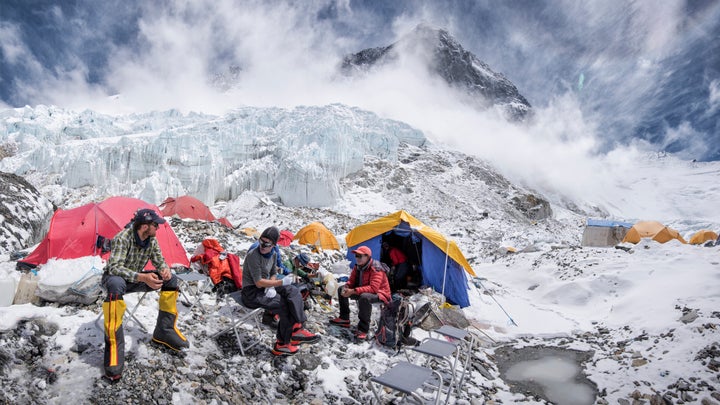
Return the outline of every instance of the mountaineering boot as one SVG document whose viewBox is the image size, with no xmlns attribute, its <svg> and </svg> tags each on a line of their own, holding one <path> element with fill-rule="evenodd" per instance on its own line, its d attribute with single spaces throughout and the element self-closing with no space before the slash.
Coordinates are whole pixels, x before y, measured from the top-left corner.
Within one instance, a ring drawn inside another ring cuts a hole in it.
<svg viewBox="0 0 720 405">
<path fill-rule="evenodd" d="M 124 365 L 124 335 L 122 323 L 126 305 L 122 297 L 116 294 L 109 294 L 102 306 L 104 319 L 104 337 L 105 341 L 104 358 L 104 365 L 105 377 L 111 381 L 116 381 L 120 379 Z"/>
<path fill-rule="evenodd" d="M 314 343 L 320 340 L 320 336 L 310 332 L 302 327 L 302 323 L 296 323 L 293 327 L 293 331 L 291 337 L 291 344 L 294 345 Z"/>
<path fill-rule="evenodd" d="M 178 315 L 176 305 L 178 294 L 178 290 L 164 291 L 161 290 L 160 293 L 158 317 L 152 340 L 157 343 L 162 344 L 174 350 L 179 351 L 184 348 L 189 348 L 189 343 L 187 340 L 177 328 L 176 323 Z"/>
<path fill-rule="evenodd" d="M 279 340 L 276 340 L 276 343 L 271 351 L 273 355 L 278 356 L 284 356 L 293 355 L 298 352 L 299 348 L 291 342 L 292 343 L 284 344 Z"/>
<path fill-rule="evenodd" d="M 360 330 L 356 330 L 354 334 L 356 339 L 359 341 L 362 341 L 367 340 L 368 334 L 368 332 L 365 332 Z"/>
</svg>

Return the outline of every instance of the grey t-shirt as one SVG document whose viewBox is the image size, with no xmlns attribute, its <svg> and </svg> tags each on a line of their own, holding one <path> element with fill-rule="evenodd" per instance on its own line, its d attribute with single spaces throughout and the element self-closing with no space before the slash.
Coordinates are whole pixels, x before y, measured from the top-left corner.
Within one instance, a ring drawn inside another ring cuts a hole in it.
<svg viewBox="0 0 720 405">
<path fill-rule="evenodd" d="M 261 279 L 270 279 L 271 276 L 277 274 L 276 254 L 273 250 L 271 255 L 267 258 L 263 257 L 258 248 L 254 248 L 249 251 L 243 262 L 243 274 L 242 279 L 243 287 L 250 286 L 256 286 L 257 281 Z"/>
</svg>

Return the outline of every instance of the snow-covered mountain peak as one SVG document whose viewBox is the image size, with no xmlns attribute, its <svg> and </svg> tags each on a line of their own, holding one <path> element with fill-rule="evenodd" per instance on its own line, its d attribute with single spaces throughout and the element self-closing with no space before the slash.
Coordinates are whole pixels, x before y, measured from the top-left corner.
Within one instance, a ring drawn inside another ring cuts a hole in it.
<svg viewBox="0 0 720 405">
<path fill-rule="evenodd" d="M 495 106 L 501 110 L 507 119 L 522 120 L 531 112 L 531 105 L 512 82 L 503 75 L 494 71 L 485 63 L 462 46 L 448 31 L 425 23 L 421 23 L 394 43 L 383 47 L 369 48 L 345 57 L 341 69 L 345 74 L 350 75 L 359 72 L 369 73 L 374 67 L 396 64 L 399 60 L 409 58 L 417 60 L 419 64 L 424 65 L 432 75 L 437 75 L 452 87 L 457 89 L 478 108 L 485 109 Z"/>
</svg>

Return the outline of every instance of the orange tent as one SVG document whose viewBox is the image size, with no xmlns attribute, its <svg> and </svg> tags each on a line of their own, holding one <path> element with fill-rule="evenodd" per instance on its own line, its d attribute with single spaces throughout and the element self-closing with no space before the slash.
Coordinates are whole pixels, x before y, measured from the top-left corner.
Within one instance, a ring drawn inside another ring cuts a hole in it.
<svg viewBox="0 0 720 405">
<path fill-rule="evenodd" d="M 211 221 L 217 220 L 210 210 L 203 202 L 192 196 L 187 195 L 175 198 L 169 197 L 159 206 L 164 217 L 176 215 L 182 218 L 196 219 L 200 220 Z"/>
<path fill-rule="evenodd" d="M 688 243 L 693 244 L 702 244 L 710 240 L 714 241 L 718 238 L 718 234 L 716 232 L 709 230 L 701 230 L 692 235 Z"/>
<path fill-rule="evenodd" d="M 319 222 L 313 222 L 298 230 L 293 239 L 298 241 L 301 244 L 308 245 L 312 245 L 315 251 L 318 251 L 322 249 L 330 249 L 339 250 L 340 248 L 339 244 L 336 238 L 329 229 Z"/>
<path fill-rule="evenodd" d="M 639 243 L 642 238 L 651 238 L 660 243 L 665 243 L 673 239 L 677 239 L 682 243 L 687 243 L 677 231 L 662 224 L 662 223 L 655 221 L 639 221 L 632 226 L 625 236 L 622 242 Z"/>
</svg>

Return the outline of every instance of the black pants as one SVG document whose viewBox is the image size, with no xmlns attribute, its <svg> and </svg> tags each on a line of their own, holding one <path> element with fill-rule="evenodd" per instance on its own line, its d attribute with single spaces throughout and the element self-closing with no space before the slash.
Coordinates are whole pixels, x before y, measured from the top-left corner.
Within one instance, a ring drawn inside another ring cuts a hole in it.
<svg viewBox="0 0 720 405">
<path fill-rule="evenodd" d="M 349 298 L 356 299 L 358 302 L 358 316 L 359 320 L 358 325 L 358 330 L 367 333 L 369 330 L 372 311 L 372 304 L 377 303 L 381 301 L 378 295 L 379 294 L 367 293 L 352 295 L 349 297 L 343 297 L 341 294 L 345 287 L 343 285 L 338 291 L 338 295 L 340 314 L 340 318 L 349 320 L 350 313 L 349 302 Z"/>
<path fill-rule="evenodd" d="M 265 297 L 265 289 L 254 286 L 247 286 L 243 287 L 241 296 L 243 304 L 250 309 L 261 308 L 269 310 L 279 315 L 278 330 L 277 328 L 276 338 L 284 344 L 290 343 L 294 325 L 298 323 L 302 324 L 306 321 L 306 317 L 304 313 L 304 306 L 302 297 L 298 288 L 293 285 L 285 286 L 275 287 L 277 294 L 272 298 Z"/>
<path fill-rule="evenodd" d="M 118 299 L 123 299 L 123 295 L 127 293 L 142 292 L 149 292 L 154 290 L 145 283 L 141 282 L 135 283 L 126 281 L 126 280 L 119 276 L 110 275 L 106 273 L 103 276 L 101 282 L 107 290 L 108 296 L 112 295 Z M 172 274 L 171 279 L 164 281 L 161 290 L 166 291 L 173 291 L 178 290 L 178 280 L 175 274 Z"/>
<path fill-rule="evenodd" d="M 409 267 L 407 262 L 403 262 L 395 266 L 394 273 L 394 290 L 405 289 L 407 288 L 407 278 Z"/>
</svg>

